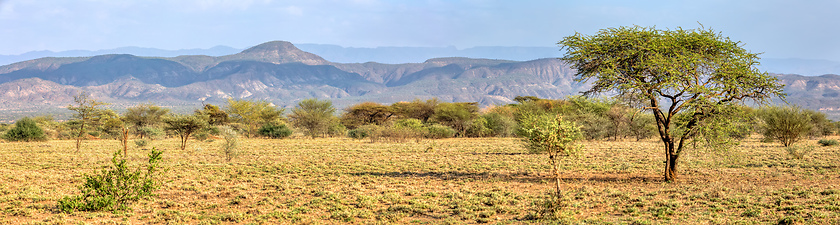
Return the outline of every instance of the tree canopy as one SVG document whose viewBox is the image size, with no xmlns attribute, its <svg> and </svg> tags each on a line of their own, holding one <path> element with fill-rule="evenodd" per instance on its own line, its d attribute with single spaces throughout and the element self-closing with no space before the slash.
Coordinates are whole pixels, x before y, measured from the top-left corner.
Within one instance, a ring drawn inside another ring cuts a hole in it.
<svg viewBox="0 0 840 225">
<path fill-rule="evenodd" d="M 653 114 L 657 124 L 659 136 L 665 145 L 666 159 L 665 179 L 670 182 L 676 178 L 678 158 L 687 140 L 698 130 L 699 126 L 722 110 L 747 100 L 751 100 L 762 103 L 774 96 L 782 96 L 782 85 L 778 83 L 777 78 L 757 70 L 759 56 L 743 48 L 740 42 L 733 41 L 710 29 L 686 29 L 664 30 L 635 26 L 604 29 L 593 35 L 576 34 L 565 38 L 557 43 L 567 51 L 562 59 L 572 64 L 572 68 L 577 70 L 576 81 L 593 81 L 593 87 L 584 94 L 609 93 L 638 96 L 646 102 L 645 109 Z M 672 125 L 678 113 L 686 113 L 689 117 L 679 131 Z"/>
</svg>

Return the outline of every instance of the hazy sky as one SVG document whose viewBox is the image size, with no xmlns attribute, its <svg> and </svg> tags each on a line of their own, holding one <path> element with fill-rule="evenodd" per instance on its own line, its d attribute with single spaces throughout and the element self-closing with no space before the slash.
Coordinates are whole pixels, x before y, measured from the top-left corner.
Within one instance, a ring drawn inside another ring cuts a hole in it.
<svg viewBox="0 0 840 225">
<path fill-rule="evenodd" d="M 0 55 L 9 55 L 38 50 L 98 50 L 129 46 L 148 47 L 173 50 L 196 48 L 208 48 L 219 45 L 243 48 L 274 40 L 284 40 L 296 43 L 333 44 L 350 47 L 405 46 L 454 46 L 462 49 L 477 46 L 540 46 L 553 47 L 558 40 L 575 32 L 593 34 L 601 28 L 638 25 L 662 28 L 697 28 L 699 23 L 708 28 L 712 28 L 735 40 L 745 42 L 744 47 L 754 52 L 765 52 L 761 57 L 823 59 L 840 61 L 840 12 L 840 0 L 777 1 L 773 0 L 612 1 L 446 0 L 302 0 L 298 1 L 260 0 L 0 0 Z"/>
</svg>

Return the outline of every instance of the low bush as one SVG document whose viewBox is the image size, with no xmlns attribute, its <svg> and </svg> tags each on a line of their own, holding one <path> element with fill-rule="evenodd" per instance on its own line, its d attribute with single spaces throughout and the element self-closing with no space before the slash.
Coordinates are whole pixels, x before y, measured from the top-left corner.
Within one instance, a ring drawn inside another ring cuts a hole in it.
<svg viewBox="0 0 840 225">
<path fill-rule="evenodd" d="M 24 117 L 16 122 L 13 128 L 9 129 L 3 136 L 3 139 L 10 141 L 42 141 L 46 140 L 46 136 L 44 132 L 36 123 L 32 118 Z"/>
<path fill-rule="evenodd" d="M 834 146 L 840 144 L 837 140 L 829 139 L 821 139 L 823 140 L 819 140 L 818 143 L 819 144 L 822 146 L 826 147 L 830 146 Z"/>
<path fill-rule="evenodd" d="M 449 138 L 454 137 L 457 132 L 452 128 L 450 127 L 438 124 L 434 124 L 427 127 L 427 132 L 425 135 L 426 138 L 438 139 Z"/>
<path fill-rule="evenodd" d="M 285 138 L 291 136 L 293 132 L 289 127 L 284 124 L 275 125 L 273 124 L 264 124 L 258 131 L 259 134 L 266 137 L 275 138 Z"/>
<path fill-rule="evenodd" d="M 128 209 L 128 204 L 135 202 L 142 198 L 153 196 L 153 192 L 159 188 L 158 174 L 157 172 L 162 153 L 153 148 L 150 153 L 147 167 L 145 173 L 139 168 L 133 171 L 129 169 L 125 159 L 121 155 L 119 150 L 114 153 L 112 160 L 113 165 L 93 175 L 84 175 L 85 183 L 78 189 L 82 192 L 80 195 L 65 197 L 58 201 L 58 209 L 63 212 L 86 211 L 118 211 Z"/>
<path fill-rule="evenodd" d="M 809 153 L 814 150 L 814 146 L 799 147 L 791 145 L 791 146 L 786 147 L 784 148 L 790 156 L 794 158 L 795 159 L 802 159 Z"/>
</svg>

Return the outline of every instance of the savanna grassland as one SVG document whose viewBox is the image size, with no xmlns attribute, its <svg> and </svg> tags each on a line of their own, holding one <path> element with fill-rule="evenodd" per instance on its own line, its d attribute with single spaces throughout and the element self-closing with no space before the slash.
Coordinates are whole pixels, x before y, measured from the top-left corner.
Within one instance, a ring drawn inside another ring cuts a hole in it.
<svg viewBox="0 0 840 225">
<path fill-rule="evenodd" d="M 562 197 L 557 204 L 563 208 L 550 222 L 541 212 L 553 186 L 550 167 L 545 154 L 528 154 L 517 138 L 470 138 L 408 141 L 403 143 L 371 142 L 344 138 L 300 139 L 242 139 L 239 156 L 228 162 L 219 147 L 221 141 L 203 142 L 191 141 L 186 150 L 180 150 L 176 139 L 155 140 L 142 149 L 131 144 L 128 160 L 136 166 L 142 166 L 151 147 L 164 150 L 162 166 L 167 170 L 160 177 L 164 181 L 155 198 L 142 200 L 123 212 L 84 212 L 60 213 L 55 202 L 65 196 L 78 194 L 84 176 L 109 165 L 113 152 L 121 148 L 117 140 L 84 141 L 80 152 L 75 152 L 73 140 L 57 140 L 45 142 L 1 142 L 0 150 L 0 224 L 142 224 L 149 223 L 188 224 L 279 224 L 293 223 L 316 224 L 470 224 L 477 223 L 510 224 L 530 223 L 659 224 L 762 224 L 771 223 L 840 224 L 840 150 L 836 147 L 817 147 L 802 159 L 794 159 L 778 144 L 761 142 L 752 137 L 728 152 L 707 152 L 692 149 L 682 157 L 679 181 L 672 183 L 662 182 L 663 154 L 659 140 L 583 142 L 585 147 L 579 158 L 568 158 L 563 165 Z M 801 144 L 817 146 L 815 139 Z"/>
</svg>

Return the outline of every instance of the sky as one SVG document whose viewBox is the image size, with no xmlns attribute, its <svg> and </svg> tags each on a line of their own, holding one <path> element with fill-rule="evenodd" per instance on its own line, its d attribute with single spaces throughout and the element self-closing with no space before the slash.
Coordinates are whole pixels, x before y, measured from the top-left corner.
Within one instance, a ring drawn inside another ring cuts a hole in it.
<svg viewBox="0 0 840 225">
<path fill-rule="evenodd" d="M 743 42 L 743 47 L 764 57 L 815 59 L 840 61 L 840 12 L 840 0 L 763 0 L 619 1 L 597 0 L 578 1 L 496 0 L 181 0 L 0 0 L 0 55 L 13 55 L 33 51 L 99 50 L 130 46 L 156 48 L 169 50 L 207 48 L 221 45 L 237 48 L 245 48 L 269 41 L 282 40 L 294 43 L 331 44 L 347 47 L 384 47 L 388 46 L 433 47 L 517 46 L 556 47 L 556 41 L 576 33 L 593 34 L 604 28 L 635 25 L 663 29 L 706 27 L 713 29 L 733 40 Z"/>
</svg>

